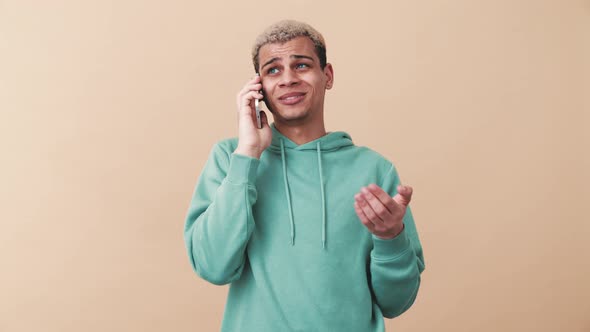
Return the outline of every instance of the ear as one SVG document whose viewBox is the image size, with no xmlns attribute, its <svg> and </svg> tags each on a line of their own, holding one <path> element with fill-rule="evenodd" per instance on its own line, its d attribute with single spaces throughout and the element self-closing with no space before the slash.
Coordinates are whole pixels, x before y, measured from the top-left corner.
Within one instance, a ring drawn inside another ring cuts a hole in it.
<svg viewBox="0 0 590 332">
<path fill-rule="evenodd" d="M 326 76 L 326 83 L 325 88 L 329 90 L 330 89 L 332 88 L 334 81 L 334 71 L 332 65 L 329 63 L 327 63 L 323 71 L 325 76 Z"/>
</svg>

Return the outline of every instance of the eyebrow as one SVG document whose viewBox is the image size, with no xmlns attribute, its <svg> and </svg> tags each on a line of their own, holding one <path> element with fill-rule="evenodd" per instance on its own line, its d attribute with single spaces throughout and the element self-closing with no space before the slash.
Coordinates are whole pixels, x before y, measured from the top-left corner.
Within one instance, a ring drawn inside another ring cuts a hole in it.
<svg viewBox="0 0 590 332">
<path fill-rule="evenodd" d="M 292 55 L 291 58 L 301 59 L 302 58 L 308 59 L 312 61 L 313 63 L 314 59 L 313 58 L 308 56 L 302 55 Z"/>
<path fill-rule="evenodd" d="M 304 55 L 291 55 L 290 58 L 301 59 L 308 59 L 312 61 L 313 63 L 314 59 L 312 57 Z M 260 69 L 261 70 L 266 66 L 272 63 L 280 60 L 282 58 L 276 57 L 275 57 L 266 62 Z"/>
</svg>

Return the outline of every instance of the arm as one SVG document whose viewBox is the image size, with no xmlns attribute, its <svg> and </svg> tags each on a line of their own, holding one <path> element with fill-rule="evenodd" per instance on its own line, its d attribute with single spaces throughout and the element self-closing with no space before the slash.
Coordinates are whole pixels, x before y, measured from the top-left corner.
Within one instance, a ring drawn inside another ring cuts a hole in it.
<svg viewBox="0 0 590 332">
<path fill-rule="evenodd" d="M 377 303 L 381 309 L 384 316 L 388 318 L 392 318 L 400 315 L 411 307 L 417 295 L 421 280 L 421 273 L 425 268 L 423 255 L 411 212 L 408 206 L 404 220 L 404 230 L 393 239 L 386 240 L 373 235 L 374 248 L 371 253 L 370 262 L 371 287 L 374 293 Z"/>
<path fill-rule="evenodd" d="M 400 315 L 411 307 L 417 295 L 421 280 L 421 273 L 425 269 L 423 253 L 411 210 L 408 204 L 403 219 L 403 230 L 392 239 L 383 239 L 375 235 L 372 236 L 374 245 L 371 255 L 370 267 L 372 288 L 378 303 L 385 317 L 392 318 Z M 385 177 L 381 188 L 391 196 L 396 196 L 400 179 L 393 164 Z"/>
<path fill-rule="evenodd" d="M 212 150 L 195 188 L 187 215 L 184 230 L 184 238 L 190 262 L 195 272 L 204 279 L 214 284 L 220 285 L 229 283 L 239 278 L 243 269 L 245 258 L 245 250 L 255 225 L 252 215 L 252 206 L 256 201 L 257 193 L 254 183 L 259 162 L 256 158 L 234 153 L 230 154 L 222 149 L 220 145 L 215 145 Z"/>
<path fill-rule="evenodd" d="M 372 232 L 373 248 L 370 255 L 370 285 L 377 303 L 385 317 L 392 318 L 400 315 L 411 307 L 417 295 L 421 280 L 420 276 L 425 267 L 422 249 L 411 210 L 409 204 L 412 192 L 411 188 L 405 186 L 398 194 L 398 188 L 400 181 L 394 166 L 392 164 L 383 181 L 382 188 L 372 185 L 362 189 L 362 192 L 355 197 L 357 201 L 355 208 L 362 222 Z"/>
</svg>

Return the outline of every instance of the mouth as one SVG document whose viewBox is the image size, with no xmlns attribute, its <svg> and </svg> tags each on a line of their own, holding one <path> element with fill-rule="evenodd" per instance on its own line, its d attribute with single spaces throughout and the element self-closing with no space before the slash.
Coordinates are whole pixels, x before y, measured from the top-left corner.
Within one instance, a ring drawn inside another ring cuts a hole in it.
<svg viewBox="0 0 590 332">
<path fill-rule="evenodd" d="M 302 101 L 305 97 L 306 93 L 300 92 L 294 92 L 292 93 L 288 93 L 284 95 L 283 95 L 278 99 L 281 104 L 288 105 L 293 105 L 298 103 Z"/>
</svg>

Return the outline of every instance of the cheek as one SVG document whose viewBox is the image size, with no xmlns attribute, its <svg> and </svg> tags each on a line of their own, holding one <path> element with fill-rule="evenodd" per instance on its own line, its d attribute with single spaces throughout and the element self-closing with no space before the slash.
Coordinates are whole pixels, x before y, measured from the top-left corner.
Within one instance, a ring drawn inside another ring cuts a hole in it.
<svg viewBox="0 0 590 332">
<path fill-rule="evenodd" d="M 316 91 L 323 89 L 325 87 L 325 83 L 323 79 L 322 81 L 322 78 L 317 76 L 318 75 L 313 75 L 313 77 L 310 77 L 307 81 L 312 88 Z"/>
<path fill-rule="evenodd" d="M 319 98 L 322 93 L 325 89 L 325 84 L 322 80 L 316 79 L 311 85 L 312 90 L 313 88 L 314 96 L 317 98 Z"/>
<path fill-rule="evenodd" d="M 266 91 L 273 91 L 277 81 L 276 78 L 272 77 L 267 77 L 262 81 L 263 89 Z"/>
<path fill-rule="evenodd" d="M 269 81 L 264 81 L 262 89 L 265 100 L 268 97 L 272 95 L 274 89 L 273 88 L 273 84 Z"/>
</svg>

